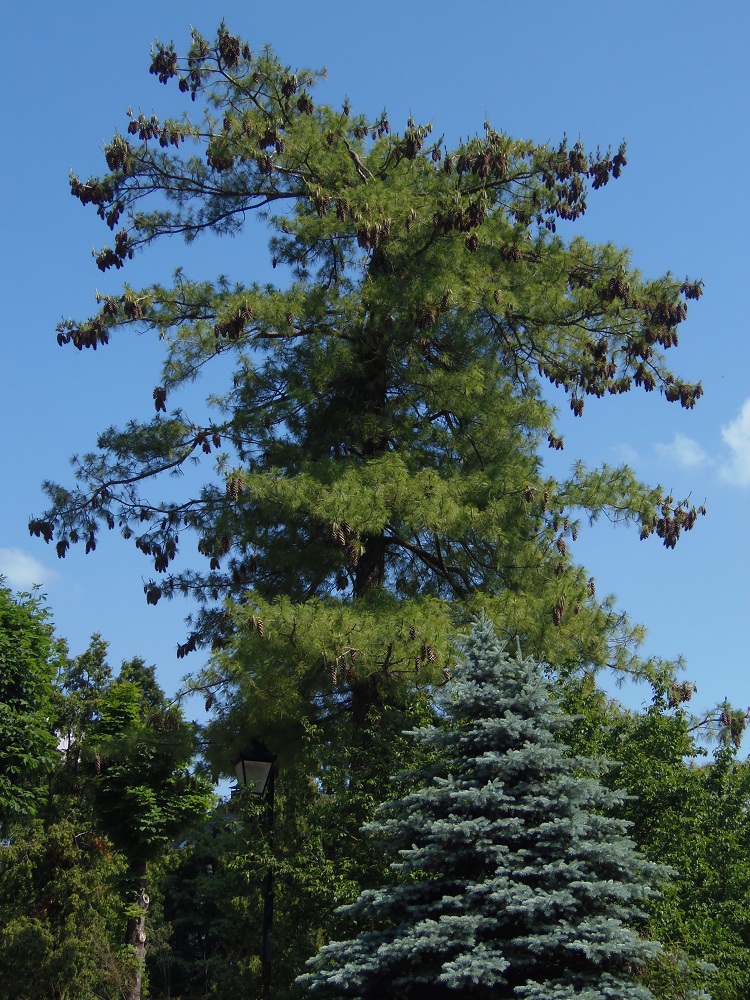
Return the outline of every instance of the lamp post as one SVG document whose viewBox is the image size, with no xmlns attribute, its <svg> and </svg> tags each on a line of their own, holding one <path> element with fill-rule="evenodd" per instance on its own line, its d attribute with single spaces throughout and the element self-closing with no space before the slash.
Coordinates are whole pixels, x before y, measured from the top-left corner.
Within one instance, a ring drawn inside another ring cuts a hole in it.
<svg viewBox="0 0 750 1000">
<path fill-rule="evenodd" d="M 242 751 L 232 762 L 239 783 L 248 789 L 257 801 L 265 800 L 266 821 L 270 846 L 272 840 L 274 811 L 274 764 L 276 757 L 259 740 L 253 740 L 250 748 Z M 263 916 L 261 965 L 262 1000 L 270 1000 L 272 958 L 271 939 L 274 894 L 273 881 L 273 868 L 269 866 L 263 884 Z"/>
</svg>

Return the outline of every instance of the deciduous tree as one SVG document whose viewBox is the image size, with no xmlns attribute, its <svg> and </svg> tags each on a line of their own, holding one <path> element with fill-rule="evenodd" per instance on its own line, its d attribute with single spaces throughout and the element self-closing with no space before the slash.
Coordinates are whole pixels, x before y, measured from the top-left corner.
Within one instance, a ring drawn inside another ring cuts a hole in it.
<svg viewBox="0 0 750 1000">
<path fill-rule="evenodd" d="M 678 1000 L 703 990 L 715 1000 L 742 1000 L 750 989 L 750 922 L 746 906 L 750 885 L 748 802 L 750 798 L 750 773 L 747 762 L 736 761 L 737 748 L 725 736 L 709 761 L 705 761 L 706 751 L 697 746 L 691 734 L 689 717 L 681 710 L 673 715 L 662 702 L 643 714 L 612 716 L 603 748 L 621 761 L 613 777 L 630 793 L 622 812 L 633 823 L 632 836 L 649 858 L 670 865 L 675 872 L 660 901 L 651 907 L 651 929 L 665 945 L 665 953 L 648 975 L 654 994 L 667 1000 Z"/>
<path fill-rule="evenodd" d="M 196 724 L 186 723 L 179 708 L 170 705 L 155 678 L 155 668 L 138 658 L 124 663 L 116 679 L 107 663 L 107 644 L 96 634 L 84 654 L 69 658 L 62 643 L 53 641 L 52 628 L 37 601 L 8 598 L 2 639 L 13 654 L 0 681 L 10 692 L 14 683 L 24 697 L 9 697 L 7 707 L 16 711 L 5 751 L 9 761 L 21 760 L 19 746 L 31 757 L 18 780 L 9 766 L 6 783 L 20 803 L 3 829 L 8 838 L 0 858 L 0 890 L 13 898 L 0 914 L 3 928 L 0 967 L 9 972 L 9 996 L 36 998 L 98 995 L 139 1000 L 146 948 L 146 912 L 154 874 L 174 840 L 205 818 L 212 801 L 210 784 L 194 770 L 197 742 Z M 13 953 L 16 948 L 29 952 L 28 965 L 14 967 Z M 25 815 L 39 802 L 40 820 L 32 826 Z"/>
<path fill-rule="evenodd" d="M 100 827 L 127 861 L 128 869 L 130 911 L 125 939 L 136 955 L 136 972 L 127 996 L 129 1000 L 139 1000 L 146 953 L 146 914 L 149 905 L 148 868 L 170 845 L 174 839 L 205 818 L 211 801 L 211 789 L 207 781 L 190 770 L 196 751 L 196 726 L 184 720 L 179 709 L 165 706 L 163 695 L 154 682 L 153 671 L 138 659 L 124 666 L 123 674 L 112 684 L 103 697 L 100 716 L 90 725 L 85 742 L 85 754 L 92 780 L 94 814 Z"/>
<path fill-rule="evenodd" d="M 0 835 L 11 822 L 37 812 L 43 797 L 44 777 L 54 759 L 55 739 L 51 724 L 51 681 L 56 669 L 52 628 L 42 601 L 32 596 L 17 596 L 3 586 L 0 577 Z"/>
<path fill-rule="evenodd" d="M 128 952 L 121 938 L 126 906 L 116 887 L 126 861 L 112 849 L 111 843 L 78 815 L 43 823 L 40 819 L 14 824 L 0 848 L 0 999 L 8 1000 L 77 1000 L 84 997 L 121 1000 L 135 972 L 134 956 Z"/>
</svg>

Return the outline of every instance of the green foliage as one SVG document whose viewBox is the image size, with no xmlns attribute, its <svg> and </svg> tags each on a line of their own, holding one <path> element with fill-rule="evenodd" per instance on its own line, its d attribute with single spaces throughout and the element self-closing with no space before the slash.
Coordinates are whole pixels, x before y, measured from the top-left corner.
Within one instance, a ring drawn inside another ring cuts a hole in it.
<svg viewBox="0 0 750 1000">
<path fill-rule="evenodd" d="M 141 703 L 144 709 L 152 713 L 159 712 L 165 713 L 169 707 L 168 698 L 156 679 L 156 669 L 154 665 L 148 665 L 140 656 L 123 662 L 118 675 L 118 681 L 132 683 L 137 686 Z"/>
<path fill-rule="evenodd" d="M 54 542 L 61 557 L 77 542 L 93 551 L 100 529 L 118 529 L 152 562 L 155 576 L 144 587 L 149 603 L 180 593 L 202 602 L 180 655 L 206 642 L 225 649 L 201 684 L 230 692 L 251 729 L 299 740 L 307 722 L 317 725 L 343 704 L 399 700 L 401 687 L 438 680 L 451 669 L 450 636 L 482 608 L 541 659 L 574 671 L 583 663 L 663 679 L 670 667 L 634 656 L 641 633 L 602 599 L 570 554 L 582 520 L 603 516 L 635 524 L 643 538 L 655 533 L 671 548 L 700 511 L 638 481 L 629 469 L 573 465 L 568 477 L 544 476 L 538 449 L 563 447 L 541 383 L 555 385 L 579 416 L 586 397 L 644 389 L 691 408 L 703 390 L 673 375 L 665 360 L 701 282 L 645 278 L 630 267 L 627 252 L 556 233 L 586 211 L 589 195 L 621 175 L 625 151 L 588 154 L 577 144 L 539 145 L 500 134 L 486 122 L 483 134 L 450 149 L 413 120 L 397 135 L 384 114 L 373 119 L 313 101 L 318 74 L 284 67 L 268 48 L 254 53 L 222 25 L 214 43 L 195 32 L 184 60 L 170 47 L 156 46 L 151 71 L 196 101 L 197 115 L 164 121 L 136 113 L 106 148 L 107 174 L 70 183 L 75 198 L 94 207 L 116 237 L 95 255 L 100 269 L 124 267 L 135 251 L 170 236 L 239 235 L 248 216 L 263 214 L 279 285 L 225 278 L 193 280 L 179 269 L 172 283 L 101 296 L 94 317 L 61 323 L 57 340 L 81 349 L 97 347 L 133 327 L 160 336 L 166 353 L 153 420 L 110 429 L 98 438 L 98 450 L 75 460 L 77 484 L 72 490 L 47 483 L 50 509 L 30 523 L 32 533 Z M 162 478 L 195 461 L 213 462 L 202 490 L 176 499 Z M 210 419 L 197 423 L 180 407 L 180 391 L 209 374 Z M 204 568 L 193 569 L 185 544 L 196 542 Z"/>
<path fill-rule="evenodd" d="M 196 102 L 194 113 L 166 120 L 136 112 L 105 148 L 106 174 L 70 183 L 74 197 L 93 206 L 114 235 L 94 256 L 100 270 L 123 268 L 134 253 L 168 236 L 241 235 L 254 212 L 265 221 L 277 284 L 262 283 L 243 272 L 210 280 L 176 271 L 172 282 L 99 295 L 94 316 L 60 324 L 58 342 L 89 350 L 133 329 L 157 335 L 166 351 L 160 383 L 153 390 L 154 417 L 103 432 L 94 452 L 76 458 L 73 488 L 47 484 L 49 509 L 28 526 L 64 556 L 73 544 L 94 551 L 100 530 L 118 530 L 153 564 L 145 600 L 184 595 L 200 602 L 179 656 L 210 643 L 214 656 L 197 683 L 213 709 L 211 766 L 219 774 L 239 742 L 258 736 L 280 754 L 276 842 L 240 843 L 207 872 L 190 870 L 190 852 L 175 862 L 209 899 L 218 900 L 223 879 L 246 878 L 231 904 L 247 921 L 258 917 L 260 881 L 268 861 L 278 875 L 278 991 L 335 924 L 327 909 L 382 881 L 383 854 L 356 832 L 388 794 L 387 774 L 421 766 L 399 739 L 399 729 L 424 723 L 421 699 L 451 678 L 453 636 L 482 611 L 540 662 L 555 664 L 562 685 L 575 689 L 607 665 L 668 689 L 674 665 L 637 656 L 643 632 L 603 597 L 574 558 L 574 542 L 585 521 L 606 515 L 672 547 L 704 511 L 639 481 L 630 469 L 572 463 L 568 475 L 545 475 L 539 449 L 563 447 L 545 386 L 581 417 L 587 397 L 644 390 L 691 409 L 703 390 L 673 373 L 667 358 L 701 282 L 645 277 L 632 268 L 627 252 L 562 234 L 587 208 L 590 194 L 621 176 L 626 151 L 586 154 L 580 143 L 536 144 L 500 134 L 490 126 L 452 149 L 412 120 L 394 134 L 385 114 L 372 118 L 313 101 L 319 74 L 285 67 L 268 48 L 254 52 L 222 25 L 213 42 L 194 32 L 186 58 L 157 43 L 150 72 Z M 128 856 L 163 863 L 168 831 L 199 815 L 201 792 L 184 773 L 187 733 L 138 662 L 98 685 L 91 680 L 104 661 L 92 647 L 90 662 L 69 668 L 72 749 L 66 754 L 68 787 L 84 787 L 102 822 Z M 194 919 L 170 910 L 175 974 L 187 996 L 191 945 L 212 941 L 200 958 L 202 987 L 238 994 L 256 989 L 258 971 L 247 951 L 219 947 L 221 919 L 212 904 Z M 181 495 L 166 476 L 203 462 L 204 486 Z M 204 378 L 209 416 L 192 417 L 183 405 L 187 388 Z M 604 747 L 610 730 L 592 717 L 589 736 Z M 195 865 L 211 851 L 195 836 Z"/>
<path fill-rule="evenodd" d="M 179 710 L 170 706 L 155 678 L 155 669 L 138 658 L 124 664 L 115 679 L 106 659 L 107 646 L 97 634 L 84 654 L 70 658 L 61 642 L 51 647 L 52 631 L 35 602 L 9 601 L 2 637 L 15 656 L 8 666 L 26 665 L 25 685 L 10 686 L 15 677 L 10 668 L 3 677 L 8 691 L 22 692 L 7 702 L 19 714 L 18 732 L 34 732 L 29 723 L 41 721 L 49 752 L 27 776 L 29 796 L 44 788 L 42 821 L 10 824 L 0 860 L 0 890 L 10 898 L 0 909 L 0 979 L 8 982 L 8 998 L 76 1000 L 80 997 L 136 998 L 140 995 L 149 889 L 155 897 L 156 919 L 163 912 L 159 898 L 162 869 L 173 840 L 206 817 L 213 795 L 207 780 L 192 773 L 197 744 L 196 726 L 185 722 Z M 54 648 L 55 658 L 39 658 Z M 24 625 L 13 633 L 9 622 Z"/>
<path fill-rule="evenodd" d="M 389 792 L 391 772 L 424 763 L 424 755 L 401 731 L 409 725 L 421 724 L 430 717 L 424 700 L 416 700 L 401 709 L 371 710 L 355 740 L 343 724 L 336 744 L 326 741 L 321 731 L 308 726 L 296 757 L 279 756 L 272 830 L 264 806 L 241 792 L 213 813 L 207 824 L 189 837 L 164 885 L 166 933 L 163 947 L 150 958 L 152 991 L 167 996 L 167 986 L 186 1000 L 205 995 L 259 995 L 261 978 L 259 929 L 262 925 L 264 883 L 269 870 L 273 870 L 274 893 L 272 997 L 282 999 L 308 958 L 342 926 L 335 908 L 356 898 L 362 887 L 380 884 L 387 875 L 388 859 L 380 844 L 361 834 L 360 827 Z"/>
<path fill-rule="evenodd" d="M 75 809 L 84 806 L 93 811 L 97 823 L 128 858 L 154 859 L 172 839 L 205 817 L 212 795 L 208 781 L 192 771 L 197 749 L 197 726 L 185 720 L 179 707 L 171 706 L 155 677 L 155 668 L 139 658 L 124 662 L 115 679 L 106 660 L 107 644 L 96 634 L 87 650 L 77 658 L 65 657 L 59 668 L 52 700 L 56 730 L 63 748 L 62 765 L 51 778 L 58 811 L 64 798 L 71 795 Z"/>
<path fill-rule="evenodd" d="M 463 661 L 446 702 L 444 725 L 415 731 L 412 736 L 438 754 L 438 762 L 420 775 L 422 787 L 379 808 L 377 819 L 365 831 L 384 840 L 393 859 L 391 884 L 364 893 L 344 911 L 357 929 L 355 938 L 326 945 L 298 983 L 310 993 L 328 997 L 487 997 L 503 995 L 549 1000 L 585 996 L 648 1000 L 652 994 L 634 981 L 636 970 L 653 959 L 660 947 L 639 936 L 631 925 L 643 921 L 642 905 L 653 896 L 653 884 L 663 879 L 666 871 L 638 854 L 622 820 L 610 817 L 624 795 L 607 789 L 596 776 L 603 768 L 602 762 L 567 754 L 558 734 L 569 721 L 534 661 L 509 658 L 486 620 L 477 624 L 465 644 Z"/>
<path fill-rule="evenodd" d="M 750 894 L 750 820 L 747 812 L 750 799 L 750 774 L 747 763 L 736 763 L 734 749 L 725 745 L 716 750 L 713 761 L 696 767 L 696 750 L 684 714 L 669 717 L 662 706 L 636 717 L 624 716 L 613 728 L 611 745 L 622 762 L 616 777 L 632 795 L 625 812 L 633 823 L 633 836 L 648 856 L 673 866 L 675 875 L 659 902 L 652 907 L 651 926 L 667 948 L 667 960 L 654 968 L 653 988 L 657 996 L 678 999 L 689 994 L 687 988 L 704 988 L 716 1000 L 742 1000 L 750 990 L 750 923 L 746 905 Z"/>
<path fill-rule="evenodd" d="M 124 906 L 114 886 L 125 862 L 113 852 L 111 844 L 92 830 L 63 819 L 45 828 L 39 820 L 11 828 L 9 839 L 0 846 L 0 999 L 5 1000 L 78 1000 L 95 997 L 104 1000 L 120 1000 L 121 992 L 132 976 L 131 960 L 118 942 L 124 925 Z"/>
<path fill-rule="evenodd" d="M 205 824 L 195 829 L 169 857 L 162 878 L 163 920 L 151 936 L 148 957 L 150 993 L 156 998 L 179 997 L 183 1000 L 196 1000 L 208 996 L 252 996 L 258 981 L 259 967 L 256 928 L 261 925 L 257 907 L 248 905 L 248 880 L 240 865 L 232 864 L 242 848 L 241 832 L 236 819 L 220 806 Z"/>
<path fill-rule="evenodd" d="M 146 861 L 157 856 L 174 838 L 205 817 L 211 798 L 210 784 L 189 770 L 196 751 L 196 726 L 185 722 L 178 708 L 152 711 L 152 691 L 148 687 L 145 694 L 138 682 L 118 678 L 103 695 L 99 716 L 89 727 L 85 744 L 85 753 L 89 771 L 93 773 L 94 807 L 100 822 L 117 847 L 129 858 Z M 134 673 L 130 664 L 125 673 Z"/>
<path fill-rule="evenodd" d="M 47 612 L 40 599 L 26 595 L 16 596 L 8 589 L 0 585 L 0 834 L 13 822 L 26 815 L 32 815 L 39 809 L 42 778 L 54 759 L 55 741 L 50 725 L 50 682 L 55 670 L 54 643 Z"/>
<path fill-rule="evenodd" d="M 689 685 L 671 687 L 644 712 L 628 713 L 595 689 L 593 683 L 567 684 L 564 690 L 566 708 L 576 716 L 563 735 L 574 752 L 611 758 L 619 762 L 604 779 L 629 792 L 618 813 L 632 823 L 631 834 L 640 850 L 652 860 L 668 864 L 674 874 L 659 897 L 647 904 L 650 934 L 662 942 L 664 950 L 643 980 L 661 1000 L 684 1000 L 706 992 L 715 1000 L 744 1000 L 750 990 L 747 901 L 750 891 L 747 842 L 750 835 L 748 763 L 737 761 L 734 739 L 738 717 L 725 706 L 718 720 L 721 737 L 712 761 L 699 739 L 705 728 L 684 709 Z"/>
<path fill-rule="evenodd" d="M 73 657 L 66 655 L 61 659 L 54 682 L 55 725 L 62 745 L 69 759 L 77 765 L 78 761 L 77 752 L 91 724 L 100 714 L 102 697 L 112 682 L 112 672 L 107 660 L 107 645 L 99 634 L 94 634 L 87 649 L 80 655 Z"/>
<path fill-rule="evenodd" d="M 85 735 L 82 760 L 86 763 L 93 795 L 92 807 L 96 820 L 128 862 L 122 885 L 129 901 L 125 939 L 133 955 L 134 974 L 126 1000 L 141 1000 L 146 951 L 146 915 L 149 905 L 149 865 L 161 860 L 173 840 L 206 817 L 213 794 L 208 780 L 189 770 L 196 752 L 196 726 L 185 722 L 179 709 L 167 707 L 165 697 L 154 681 L 154 672 L 138 660 L 125 664 L 121 675 L 103 692 L 98 715 L 91 723 Z"/>
<path fill-rule="evenodd" d="M 336 907 L 354 900 L 362 888 L 378 886 L 387 876 L 389 859 L 381 844 L 361 831 L 362 824 L 371 818 L 378 805 L 392 793 L 391 774 L 406 767 L 418 767 L 426 761 L 425 753 L 406 737 L 403 730 L 431 719 L 426 705 L 419 700 L 400 707 L 371 708 L 356 737 L 342 725 L 338 742 L 324 741 L 321 731 L 307 730 L 302 757 L 280 772 L 277 788 L 273 841 L 266 860 L 255 854 L 258 873 L 273 865 L 276 904 L 274 978 L 279 998 L 287 995 L 291 983 L 322 943 L 339 933 L 342 926 Z M 251 837 L 248 848 L 259 839 Z"/>
</svg>

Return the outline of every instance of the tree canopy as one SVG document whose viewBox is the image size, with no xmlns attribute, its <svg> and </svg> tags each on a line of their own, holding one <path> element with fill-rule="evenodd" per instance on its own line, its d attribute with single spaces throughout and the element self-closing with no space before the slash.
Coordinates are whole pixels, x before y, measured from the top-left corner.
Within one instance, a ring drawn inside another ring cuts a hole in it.
<svg viewBox="0 0 750 1000">
<path fill-rule="evenodd" d="M 153 414 L 101 432 L 94 450 L 74 458 L 74 484 L 46 484 L 49 508 L 28 525 L 63 557 L 77 544 L 92 553 L 105 529 L 118 532 L 151 562 L 144 598 L 151 604 L 182 594 L 193 609 L 178 655 L 211 646 L 211 663 L 192 682 L 214 710 L 207 740 L 215 772 L 251 737 L 263 737 L 282 765 L 275 845 L 244 852 L 254 874 L 274 864 L 286 980 L 335 922 L 328 909 L 382 878 L 383 854 L 356 833 L 388 793 L 388 774 L 419 762 L 404 746 L 401 731 L 430 720 L 436 692 L 455 670 L 454 635 L 480 612 L 564 682 L 607 667 L 651 680 L 659 692 L 675 690 L 672 664 L 638 656 L 641 633 L 575 560 L 575 540 L 586 521 L 606 516 L 672 548 L 704 510 L 637 479 L 628 466 L 589 468 L 573 459 L 568 473 L 553 476 L 545 466 L 544 449 L 563 450 L 554 406 L 564 404 L 582 420 L 587 399 L 642 391 L 691 409 L 702 394 L 701 384 L 681 378 L 670 365 L 690 302 L 703 294 L 700 280 L 639 274 L 625 249 L 586 242 L 574 226 L 597 194 L 620 177 L 626 165 L 626 148 L 586 151 L 579 142 L 538 143 L 505 135 L 486 122 L 478 135 L 456 142 L 411 119 L 393 131 L 386 113 L 366 114 L 316 100 L 321 73 L 286 67 L 269 48 L 253 50 L 222 23 L 213 41 L 194 31 L 186 55 L 157 42 L 149 71 L 188 107 L 178 118 L 134 111 L 104 149 L 107 170 L 86 180 L 71 175 L 71 194 L 93 207 L 111 234 L 94 255 L 98 270 L 126 273 L 132 256 L 173 238 L 234 237 L 232 275 L 189 275 L 179 267 L 170 281 L 100 293 L 93 315 L 60 323 L 59 345 L 95 351 L 117 337 L 147 332 L 160 340 L 165 354 L 159 384 L 145 389 Z M 94 708 L 81 677 L 79 728 L 90 730 L 88 755 L 75 756 L 77 767 L 100 763 L 96 786 L 101 820 L 130 861 L 159 853 L 157 815 L 164 804 L 148 795 L 128 814 L 136 761 L 149 775 L 169 731 L 151 727 L 148 718 L 169 719 L 135 665 Z M 216 941 L 218 923 L 208 907 L 204 925 L 181 924 L 181 942 Z M 244 984 L 253 980 L 248 955 L 239 948 L 229 976 Z M 265 231 L 274 280 L 266 281 L 256 237 Z M 205 960 L 206 975 L 222 962 L 219 945 Z M 235 874 L 244 867 L 238 854 L 225 869 Z"/>
<path fill-rule="evenodd" d="M 138 658 L 124 664 L 119 675 L 102 694 L 97 714 L 83 734 L 82 760 L 88 774 L 92 810 L 98 825 L 127 862 L 124 884 L 131 905 L 123 935 L 134 957 L 134 974 L 124 995 L 129 1000 L 140 1000 L 146 953 L 146 914 L 150 902 L 148 875 L 153 867 L 177 839 L 205 819 L 211 805 L 212 791 L 207 780 L 192 770 L 197 750 L 197 726 L 186 721 L 178 707 L 170 706 L 155 680 L 155 671 Z"/>
<path fill-rule="evenodd" d="M 54 760 L 55 740 L 51 723 L 51 681 L 56 669 L 52 628 L 42 601 L 30 595 L 16 595 L 3 585 L 0 577 L 0 834 L 11 823 L 23 816 L 35 814 L 43 797 L 39 782 Z"/>
<path fill-rule="evenodd" d="M 39 1000 L 95 996 L 139 1000 L 145 969 L 147 908 L 154 889 L 158 907 L 164 863 L 188 829 L 206 819 L 214 797 L 207 779 L 196 772 L 197 730 L 167 698 L 155 679 L 155 668 L 139 658 L 124 663 L 116 678 L 107 663 L 107 644 L 96 634 L 84 654 L 70 658 L 64 643 L 56 639 L 41 602 L 3 592 L 1 650 L 5 653 L 2 662 L 0 717 L 6 739 L 0 749 L 3 834 L 0 853 L 0 998 Z"/>
<path fill-rule="evenodd" d="M 29 526 L 64 555 L 76 542 L 93 551 L 101 528 L 117 529 L 153 563 L 154 577 L 144 585 L 147 602 L 181 593 L 199 602 L 181 656 L 203 643 L 232 649 L 231 659 L 218 658 L 206 685 L 230 681 L 255 732 L 339 708 L 347 699 L 363 710 L 403 683 L 451 670 L 450 639 L 456 624 L 482 608 L 538 656 L 571 671 L 584 663 L 655 677 L 669 668 L 635 657 L 640 631 L 594 593 L 594 584 L 570 555 L 582 519 L 606 516 L 673 546 L 702 510 L 639 482 L 628 467 L 590 469 L 574 462 L 567 479 L 546 475 L 539 448 L 563 448 L 543 385 L 552 384 L 580 417 L 587 397 L 643 390 L 691 409 L 703 390 L 673 373 L 666 361 L 701 281 L 642 277 L 623 250 L 563 235 L 587 209 L 590 196 L 618 178 L 626 164 L 625 148 L 587 153 L 579 143 L 540 144 L 503 135 L 486 122 L 483 133 L 453 146 L 414 120 L 395 133 L 385 113 L 373 117 L 313 100 L 320 73 L 286 68 L 268 47 L 255 52 L 222 24 L 213 42 L 194 31 L 186 57 L 157 43 L 149 71 L 194 102 L 196 112 L 165 120 L 130 110 L 127 127 L 105 146 L 107 173 L 84 180 L 71 176 L 72 195 L 95 209 L 115 238 L 94 254 L 100 270 L 125 268 L 134 253 L 168 237 L 241 236 L 253 215 L 265 221 L 278 284 L 190 277 L 178 269 L 172 282 L 103 295 L 93 317 L 60 323 L 58 342 L 92 350 L 129 331 L 151 331 L 166 350 L 162 378 L 153 390 L 154 418 L 103 431 L 93 452 L 75 459 L 76 486 L 46 485 L 51 506 Z M 163 477 L 205 459 L 205 486 L 177 498 Z M 214 416 L 192 419 L 179 391 L 203 378 Z M 185 545 L 206 560 L 197 569 Z"/>
<path fill-rule="evenodd" d="M 270 865 L 275 870 L 273 996 L 286 997 L 308 958 L 327 940 L 345 940 L 353 931 L 335 907 L 354 902 L 363 889 L 377 889 L 394 880 L 383 845 L 357 831 L 379 804 L 395 795 L 387 772 L 410 771 L 414 778 L 399 785 L 402 800 L 437 771 L 442 752 L 428 740 L 411 738 L 401 730 L 444 722 L 447 686 L 402 707 L 372 708 L 359 743 L 349 747 L 339 731 L 329 738 L 330 726 L 309 727 L 294 762 L 281 754 L 272 839 L 262 809 L 241 795 L 211 809 L 196 829 L 172 826 L 173 843 L 158 840 L 177 813 L 189 821 L 180 792 L 197 793 L 173 771 L 169 703 L 142 659 L 123 663 L 116 679 L 108 665 L 106 644 L 96 635 L 85 653 L 70 658 L 56 641 L 57 676 L 39 685 L 35 704 L 43 704 L 47 736 L 54 730 L 61 752 L 50 753 L 42 770 L 24 770 L 24 790 L 33 800 L 36 817 L 24 808 L 9 816 L 0 843 L 0 998 L 55 1000 L 87 994 L 116 998 L 132 991 L 143 964 L 123 940 L 133 898 L 133 860 L 148 854 L 147 951 L 142 995 L 161 1000 L 177 995 L 196 1000 L 210 992 L 256 995 L 261 979 L 256 933 L 262 919 L 264 879 Z M 704 990 L 716 1000 L 745 1000 L 749 987 L 747 896 L 750 889 L 748 799 L 750 769 L 737 759 L 732 712 L 726 707 L 725 732 L 711 762 L 696 742 L 695 724 L 671 688 L 643 713 L 628 713 L 597 691 L 590 677 L 570 677 L 561 685 L 557 671 L 540 667 L 573 718 L 557 732 L 574 759 L 610 757 L 621 763 L 601 780 L 628 793 L 617 807 L 617 817 L 631 821 L 630 835 L 650 862 L 669 864 L 675 872 L 660 896 L 643 901 L 650 919 L 642 934 L 665 945 L 656 962 L 638 974 L 643 985 L 664 1000 L 684 1000 Z M 174 813 L 161 819 L 164 773 L 178 781 Z M 46 641 L 54 639 L 46 612 L 39 620 Z M 133 711 L 133 687 L 140 691 L 138 712 Z"/>
</svg>

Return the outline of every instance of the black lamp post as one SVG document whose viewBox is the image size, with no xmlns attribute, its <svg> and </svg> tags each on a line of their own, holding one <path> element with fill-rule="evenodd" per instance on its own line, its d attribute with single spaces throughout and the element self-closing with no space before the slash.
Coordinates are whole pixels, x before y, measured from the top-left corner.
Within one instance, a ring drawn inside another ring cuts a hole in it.
<svg viewBox="0 0 750 1000">
<path fill-rule="evenodd" d="M 265 800 L 269 846 L 272 840 L 274 800 L 274 763 L 276 758 L 261 741 L 253 740 L 250 748 L 242 751 L 232 762 L 240 785 L 246 787 L 258 801 Z M 269 1000 L 270 996 L 272 959 L 271 940 L 274 895 L 273 878 L 273 869 L 269 866 L 263 884 L 263 898 L 262 965 L 262 1000 Z"/>
</svg>

